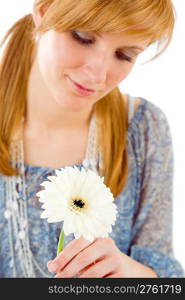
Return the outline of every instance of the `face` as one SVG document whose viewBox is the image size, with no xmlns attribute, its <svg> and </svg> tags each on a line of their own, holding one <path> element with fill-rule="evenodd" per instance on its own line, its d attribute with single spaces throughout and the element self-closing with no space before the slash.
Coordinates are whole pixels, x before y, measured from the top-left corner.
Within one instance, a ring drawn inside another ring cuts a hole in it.
<svg viewBox="0 0 185 300">
<path fill-rule="evenodd" d="M 36 57 L 40 71 L 46 85 L 56 102 L 60 105 L 67 111 L 81 111 L 89 108 L 118 85 L 122 81 L 127 77 L 134 65 L 138 56 L 144 49 L 147 45 L 147 42 L 136 41 L 135 39 L 119 33 L 104 33 L 100 35 L 90 32 L 85 32 L 78 29 L 74 31 L 57 32 L 52 29 L 41 35 L 38 45 Z"/>
</svg>

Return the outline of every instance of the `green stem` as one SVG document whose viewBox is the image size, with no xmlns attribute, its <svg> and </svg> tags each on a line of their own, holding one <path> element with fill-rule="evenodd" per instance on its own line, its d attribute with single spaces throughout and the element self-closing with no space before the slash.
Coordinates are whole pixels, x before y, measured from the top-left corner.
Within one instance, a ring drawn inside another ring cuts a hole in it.
<svg viewBox="0 0 185 300">
<path fill-rule="evenodd" d="M 57 249 L 57 255 L 63 250 L 64 240 L 64 232 L 62 228 L 60 235 Z"/>
</svg>

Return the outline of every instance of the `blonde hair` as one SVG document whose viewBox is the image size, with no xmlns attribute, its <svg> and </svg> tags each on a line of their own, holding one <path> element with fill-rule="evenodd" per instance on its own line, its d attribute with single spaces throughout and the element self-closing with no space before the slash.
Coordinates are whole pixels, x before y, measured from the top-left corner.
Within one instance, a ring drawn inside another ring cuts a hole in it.
<svg viewBox="0 0 185 300">
<path fill-rule="evenodd" d="M 59 31 L 72 30 L 79 28 L 85 31 L 100 32 L 113 32 L 126 33 L 141 40 L 149 40 L 149 45 L 157 42 L 158 48 L 158 52 L 151 60 L 159 56 L 168 46 L 172 38 L 173 31 L 175 20 L 175 11 L 171 0 L 159 0 L 155 1 L 147 0 L 75 0 L 35 0 L 34 5 L 35 11 L 42 10 L 44 11 L 42 22 L 37 28 L 34 23 L 32 14 L 26 15 L 15 23 L 8 31 L 3 39 L 1 47 L 7 39 L 8 41 L 4 50 L 0 66 L 0 80 L 1 84 L 0 97 L 0 172 L 6 176 L 19 175 L 19 171 L 11 167 L 10 143 L 14 134 L 19 127 L 22 119 L 26 113 L 26 100 L 28 81 L 35 53 L 35 35 L 43 33 L 51 29 Z M 103 167 L 100 171 L 102 176 L 104 176 L 105 183 L 111 190 L 115 198 L 121 192 L 125 185 L 128 175 L 128 167 L 127 134 L 128 124 L 127 113 L 123 96 L 117 86 L 106 96 L 96 102 L 95 109 L 97 120 L 99 142 L 103 157 Z"/>
</svg>

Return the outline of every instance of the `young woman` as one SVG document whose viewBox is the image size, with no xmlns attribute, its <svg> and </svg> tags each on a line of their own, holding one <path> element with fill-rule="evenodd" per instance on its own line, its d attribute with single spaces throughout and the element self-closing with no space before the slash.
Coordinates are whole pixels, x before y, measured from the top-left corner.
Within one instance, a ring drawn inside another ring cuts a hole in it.
<svg viewBox="0 0 185 300">
<path fill-rule="evenodd" d="M 0 96 L 0 277 L 89 277 L 183 277 L 183 271 L 181 266 L 174 256 L 172 246 L 172 203 L 173 149 L 168 121 L 162 110 L 148 100 L 121 93 L 117 85 L 124 80 L 131 71 L 140 53 L 153 43 L 158 43 L 159 51 L 154 58 L 164 51 L 170 42 L 174 25 L 174 9 L 170 0 L 114 0 L 110 1 L 102 0 L 35 0 L 32 14 L 27 15 L 13 25 L 4 38 L 3 43 L 8 40 L 1 59 L 0 76 L 1 83 Z M 73 235 L 66 236 L 64 249 L 60 255 L 56 257 L 58 239 L 62 224 L 58 223 L 51 224 L 40 218 L 42 210 L 36 194 L 40 189 L 40 184 L 57 169 L 66 166 L 76 166 L 93 170 L 105 178 L 105 184 L 109 186 L 114 196 L 118 211 L 117 221 L 109 238 L 99 238 L 91 243 L 81 238 L 75 240 Z"/>
</svg>

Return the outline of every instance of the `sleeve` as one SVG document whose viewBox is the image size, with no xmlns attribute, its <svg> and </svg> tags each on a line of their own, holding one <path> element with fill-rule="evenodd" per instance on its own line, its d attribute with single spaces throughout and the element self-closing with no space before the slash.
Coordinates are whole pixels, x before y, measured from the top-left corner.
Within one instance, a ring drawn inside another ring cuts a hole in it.
<svg viewBox="0 0 185 300">
<path fill-rule="evenodd" d="M 138 160 L 138 164 L 140 172 L 140 186 L 138 196 L 138 201 L 136 205 L 132 229 L 132 234 L 130 250 L 130 256 L 141 263 L 153 269 L 159 277 L 184 277 L 184 271 L 179 262 L 175 259 L 172 246 L 173 217 L 172 212 L 173 205 L 172 201 L 173 197 L 173 169 L 174 163 L 172 139 L 169 125 L 166 116 L 156 105 L 149 103 L 143 120 L 138 123 L 139 128 L 139 139 L 140 151 Z"/>
</svg>

